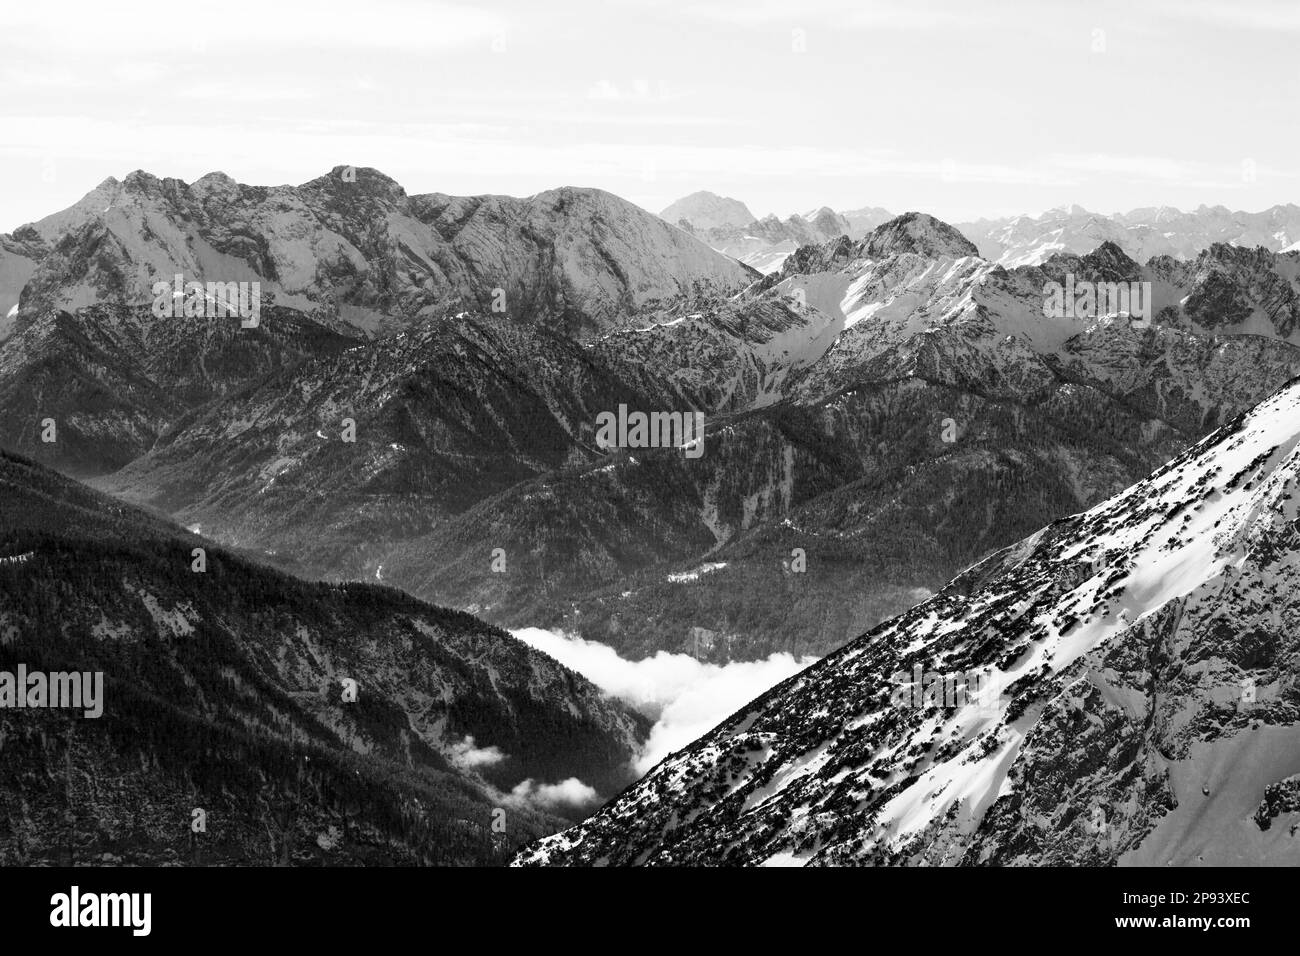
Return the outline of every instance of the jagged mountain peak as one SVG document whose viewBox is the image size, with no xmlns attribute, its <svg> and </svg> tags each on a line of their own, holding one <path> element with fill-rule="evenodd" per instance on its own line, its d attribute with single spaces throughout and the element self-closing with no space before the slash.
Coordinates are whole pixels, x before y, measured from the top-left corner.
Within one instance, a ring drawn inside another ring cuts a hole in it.
<svg viewBox="0 0 1300 956">
<path fill-rule="evenodd" d="M 764 286 L 769 287 L 781 279 L 796 275 L 838 271 L 850 265 L 861 266 L 866 261 L 879 261 L 902 255 L 918 255 L 928 259 L 961 258 L 979 255 L 977 249 L 953 227 L 928 214 L 912 212 L 901 215 L 884 223 L 856 242 L 842 234 L 824 243 L 801 245 L 785 259 L 779 272 L 769 273 Z"/>
<path fill-rule="evenodd" d="M 402 202 L 407 196 L 406 190 L 395 179 L 374 168 L 337 165 L 327 173 L 299 186 L 302 190 L 323 192 L 341 197 L 359 192 L 396 203 Z"/>
<path fill-rule="evenodd" d="M 903 253 L 913 253 L 932 258 L 978 256 L 978 249 L 954 227 L 926 213 L 907 212 L 878 227 L 862 241 L 862 253 L 871 258 L 882 258 Z"/>
<path fill-rule="evenodd" d="M 240 185 L 234 178 L 222 171 L 215 170 L 205 174 L 190 184 L 195 191 L 220 191 L 225 192 L 238 191 Z"/>
<path fill-rule="evenodd" d="M 1095 281 L 1135 281 L 1141 272 L 1141 266 L 1131 258 L 1114 242 L 1107 240 L 1088 253 L 1082 256 L 1065 253 L 1055 253 L 1042 264 L 1043 271 L 1053 275 L 1062 275 L 1068 271 Z"/>
<path fill-rule="evenodd" d="M 1078 204 L 1062 204 L 1046 211 L 1038 218 L 1041 220 L 1047 220 L 1058 219 L 1062 217 L 1084 217 L 1092 215 L 1090 211 Z"/>
<path fill-rule="evenodd" d="M 183 184 L 183 181 L 168 177 L 162 178 L 142 169 L 138 169 L 131 172 L 123 179 L 122 184 L 127 191 L 147 192 L 154 192 L 161 188 L 164 183 L 175 182 Z"/>
<path fill-rule="evenodd" d="M 824 206 L 806 216 L 806 221 L 824 233 L 831 233 L 837 231 L 848 233 L 849 222 L 828 207 Z"/>
<path fill-rule="evenodd" d="M 714 226 L 704 227 L 690 217 L 673 218 L 684 210 L 672 207 L 664 211 L 663 217 L 685 228 L 714 248 L 767 275 L 780 271 L 787 257 L 803 246 L 817 246 L 844 236 L 856 241 L 893 216 L 877 206 L 838 212 L 824 205 L 803 213 L 796 213 L 783 218 L 772 212 L 754 220 L 747 209 Z"/>
<path fill-rule="evenodd" d="M 1197 256 L 1196 261 L 1197 265 L 1204 265 L 1209 263 L 1228 264 L 1252 262 L 1262 258 L 1271 262 L 1284 253 L 1275 253 L 1263 247 L 1251 247 L 1219 242 L 1211 244 Z"/>
</svg>

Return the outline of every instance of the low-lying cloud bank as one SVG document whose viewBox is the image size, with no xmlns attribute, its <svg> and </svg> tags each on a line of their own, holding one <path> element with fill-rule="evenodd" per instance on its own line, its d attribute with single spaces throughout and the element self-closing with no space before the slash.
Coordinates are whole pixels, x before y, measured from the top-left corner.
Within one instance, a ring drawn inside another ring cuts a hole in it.
<svg viewBox="0 0 1300 956">
<path fill-rule="evenodd" d="M 525 628 L 511 632 L 515 637 L 588 678 L 599 687 L 657 721 L 643 751 L 634 764 L 637 773 L 645 773 L 670 753 L 682 748 L 771 687 L 815 662 L 815 657 L 795 658 L 790 653 L 777 653 L 758 661 L 734 662 L 722 665 L 701 662 L 688 655 L 659 652 L 653 657 L 638 661 L 627 660 L 606 645 L 538 628 Z"/>
</svg>

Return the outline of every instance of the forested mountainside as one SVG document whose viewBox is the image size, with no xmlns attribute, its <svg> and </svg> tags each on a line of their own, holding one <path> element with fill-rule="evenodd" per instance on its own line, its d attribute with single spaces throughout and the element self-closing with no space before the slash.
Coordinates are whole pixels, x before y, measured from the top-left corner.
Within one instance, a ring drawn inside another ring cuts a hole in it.
<svg viewBox="0 0 1300 956">
<path fill-rule="evenodd" d="M 0 671 L 103 673 L 102 717 L 55 709 L 0 709 L 0 857 L 6 864 L 111 862 L 236 864 L 479 863 L 504 861 L 513 846 L 576 818 L 630 780 L 629 764 L 649 725 L 573 672 L 469 615 L 424 604 L 398 591 L 377 585 L 309 583 L 278 572 L 7 453 L 0 456 Z M 571 803 L 538 798 L 564 782 L 591 795 Z M 193 829 L 201 810 L 206 830 Z"/>
</svg>

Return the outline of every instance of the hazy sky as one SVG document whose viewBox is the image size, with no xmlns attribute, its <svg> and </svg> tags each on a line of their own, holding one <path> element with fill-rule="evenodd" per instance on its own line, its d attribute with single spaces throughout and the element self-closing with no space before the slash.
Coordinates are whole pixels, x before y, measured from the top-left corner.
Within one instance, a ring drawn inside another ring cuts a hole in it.
<svg viewBox="0 0 1300 956">
<path fill-rule="evenodd" d="M 1299 199 L 1300 3 L 1266 0 L 1126 0 L 1119 2 L 768 0 L 431 3 L 408 0 L 104 3 L 13 0 L 0 17 L 0 230 L 67 206 L 103 179 L 139 168 L 189 181 L 216 169 L 253 184 L 299 183 L 341 164 L 376 166 L 414 192 L 530 194 L 559 185 L 601 186 L 656 212 L 680 195 L 704 188 L 743 199 L 756 215 L 871 205 L 928 211 L 950 221 L 1041 210 L 1071 202 L 1104 212 L 1146 205 L 1222 204 L 1252 210 Z"/>
</svg>

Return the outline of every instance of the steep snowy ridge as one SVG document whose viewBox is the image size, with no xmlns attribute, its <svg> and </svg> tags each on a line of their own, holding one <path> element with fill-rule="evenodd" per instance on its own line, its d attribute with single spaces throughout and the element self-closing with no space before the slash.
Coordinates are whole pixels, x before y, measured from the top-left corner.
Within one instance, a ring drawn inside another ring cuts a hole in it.
<svg viewBox="0 0 1300 956">
<path fill-rule="evenodd" d="M 763 286 L 797 287 L 804 276 L 841 275 L 846 283 L 844 297 L 828 315 L 844 315 L 843 332 L 818 365 L 791 379 L 791 391 L 806 400 L 829 396 L 854 378 L 925 373 L 990 394 L 1029 396 L 1051 387 L 1062 373 L 1099 383 L 1128 379 L 1128 389 L 1164 417 L 1182 421 L 1205 420 L 1217 402 L 1194 383 L 1205 363 L 1181 361 L 1203 347 L 1210 355 L 1225 342 L 1228 353 L 1245 352 L 1246 337 L 1260 337 L 1259 349 L 1273 356 L 1268 363 L 1295 361 L 1300 329 L 1300 255 L 1215 245 L 1189 263 L 1161 257 L 1141 266 L 1109 242 L 1083 256 L 1055 255 L 1039 266 L 1022 266 L 1009 270 L 974 255 L 971 246 L 947 225 L 920 215 L 901 227 L 903 216 L 855 244 L 843 239 L 799 249 Z M 1091 318 L 1044 315 L 1045 289 L 1050 282 L 1064 285 L 1070 277 L 1079 282 L 1148 282 L 1147 326 L 1134 326 L 1125 315 L 1101 315 Z M 1151 361 L 1165 354 L 1166 363 Z"/>
<path fill-rule="evenodd" d="M 1300 383 L 1295 381 L 1129 489 L 1082 514 L 1061 520 L 960 575 L 941 593 L 787 681 L 657 768 L 585 824 L 540 842 L 516 859 L 523 864 L 1089 863 L 1300 862 L 1300 814 L 1276 796 L 1300 770 L 1297 617 L 1300 613 Z M 962 692 L 945 699 L 935 674 Z M 926 676 L 913 689 L 914 667 Z"/>
</svg>

